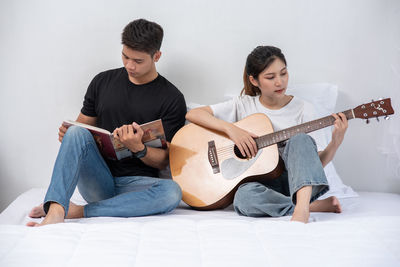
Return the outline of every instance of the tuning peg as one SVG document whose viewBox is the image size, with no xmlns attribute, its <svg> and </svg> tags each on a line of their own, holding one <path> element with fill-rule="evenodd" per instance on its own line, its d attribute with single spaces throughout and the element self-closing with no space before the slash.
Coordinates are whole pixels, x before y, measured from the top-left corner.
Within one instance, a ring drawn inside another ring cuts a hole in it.
<svg viewBox="0 0 400 267">
<path fill-rule="evenodd" d="M 366 122 L 366 124 L 369 124 L 369 119 L 367 117 Z"/>
<path fill-rule="evenodd" d="M 384 118 L 385 120 L 389 120 L 390 118 L 387 114 Z"/>
<path fill-rule="evenodd" d="M 376 117 L 376 119 L 379 123 L 379 117 Z"/>
</svg>

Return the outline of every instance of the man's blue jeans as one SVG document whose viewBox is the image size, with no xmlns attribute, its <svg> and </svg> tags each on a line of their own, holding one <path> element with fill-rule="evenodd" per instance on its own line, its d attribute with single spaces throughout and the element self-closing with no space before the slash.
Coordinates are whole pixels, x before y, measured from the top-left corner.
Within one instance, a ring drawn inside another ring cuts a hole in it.
<svg viewBox="0 0 400 267">
<path fill-rule="evenodd" d="M 252 182 L 241 185 L 237 191 L 234 198 L 234 207 L 237 212 L 242 215 L 254 217 L 268 216 L 275 217 L 290 215 L 293 213 L 296 202 L 296 192 L 301 188 L 305 186 L 312 186 L 311 202 L 315 200 L 329 190 L 328 184 L 317 150 L 315 142 L 309 135 L 303 134 L 298 134 L 291 138 L 287 143 L 281 155 L 285 165 L 286 169 L 281 176 L 273 180 L 264 183 Z"/>
<path fill-rule="evenodd" d="M 69 128 L 64 137 L 55 163 L 50 185 L 47 191 L 44 202 L 44 209 L 47 214 L 51 202 L 57 202 L 65 208 L 65 217 L 68 212 L 70 199 L 77 185 L 82 196 L 88 203 L 84 208 L 84 217 L 96 217 L 100 216 L 123 217 L 130 217 L 166 213 L 176 208 L 181 201 L 182 193 L 178 184 L 171 180 L 140 176 L 117 177 L 113 177 L 107 165 L 99 152 L 93 137 L 88 130 L 80 127 L 73 126 Z"/>
</svg>

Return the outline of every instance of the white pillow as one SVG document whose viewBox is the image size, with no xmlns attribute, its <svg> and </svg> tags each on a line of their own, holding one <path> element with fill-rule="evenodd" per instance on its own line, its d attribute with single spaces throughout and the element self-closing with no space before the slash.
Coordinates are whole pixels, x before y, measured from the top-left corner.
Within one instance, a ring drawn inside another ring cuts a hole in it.
<svg viewBox="0 0 400 267">
<path fill-rule="evenodd" d="M 327 83 L 318 83 L 314 84 L 302 84 L 289 86 L 287 93 L 303 99 L 308 102 L 314 105 L 317 117 L 320 118 L 327 116 L 337 111 L 335 109 L 338 92 L 338 87 L 335 85 Z M 324 168 L 330 188 L 330 190 L 319 199 L 323 199 L 331 196 L 335 196 L 339 198 L 355 197 L 359 195 L 350 187 L 344 184 L 337 173 L 333 163 L 331 162 Z M 331 137 L 332 127 L 328 127 L 321 130 L 326 139 L 326 144 L 330 143 Z"/>
</svg>

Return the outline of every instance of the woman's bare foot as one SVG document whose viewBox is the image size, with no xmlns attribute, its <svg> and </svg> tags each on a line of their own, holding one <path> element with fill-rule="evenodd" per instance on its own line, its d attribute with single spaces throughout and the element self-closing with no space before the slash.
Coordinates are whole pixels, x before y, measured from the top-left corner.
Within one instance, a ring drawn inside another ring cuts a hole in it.
<svg viewBox="0 0 400 267">
<path fill-rule="evenodd" d="M 296 206 L 293 213 L 291 220 L 292 221 L 296 221 L 304 223 L 307 223 L 309 219 L 310 212 L 308 208 L 300 207 L 298 207 Z"/>
<path fill-rule="evenodd" d="M 328 212 L 341 213 L 342 211 L 341 206 L 339 201 L 335 196 L 331 196 L 331 197 L 321 200 L 317 200 L 311 203 L 310 206 L 310 211 L 313 212 Z"/>
<path fill-rule="evenodd" d="M 43 202 L 42 204 L 33 208 L 32 209 L 29 214 L 29 217 L 34 218 L 40 218 L 46 216 L 45 211 L 44 213 Z"/>
<path fill-rule="evenodd" d="M 301 188 L 296 192 L 296 205 L 292 216 L 291 221 L 296 221 L 304 223 L 307 223 L 309 219 L 310 209 L 310 203 L 309 205 L 312 190 L 312 186 L 305 186 Z"/>
</svg>

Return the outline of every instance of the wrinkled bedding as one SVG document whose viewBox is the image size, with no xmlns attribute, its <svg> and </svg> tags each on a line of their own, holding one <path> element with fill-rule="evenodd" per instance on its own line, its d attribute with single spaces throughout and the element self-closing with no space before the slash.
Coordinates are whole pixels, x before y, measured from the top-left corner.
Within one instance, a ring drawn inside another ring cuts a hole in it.
<svg viewBox="0 0 400 267">
<path fill-rule="evenodd" d="M 0 266 L 166 266 L 400 266 L 400 194 L 359 192 L 359 197 L 341 199 L 343 212 L 339 214 L 327 213 L 312 213 L 308 224 L 290 222 L 290 217 L 274 218 L 250 218 L 237 215 L 231 206 L 224 210 L 200 212 L 192 210 L 183 203 L 170 214 L 135 218 L 107 218 L 107 217 L 66 220 L 67 223 L 34 228 L 25 227 L 25 223 L 32 220 L 27 215 L 30 209 L 41 202 L 46 190 L 36 188 L 23 193 L 0 214 Z M 78 203 L 83 201 L 76 193 L 72 200 Z"/>
</svg>

